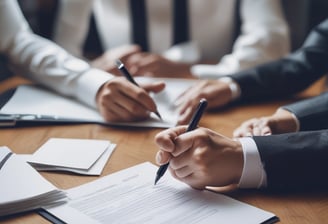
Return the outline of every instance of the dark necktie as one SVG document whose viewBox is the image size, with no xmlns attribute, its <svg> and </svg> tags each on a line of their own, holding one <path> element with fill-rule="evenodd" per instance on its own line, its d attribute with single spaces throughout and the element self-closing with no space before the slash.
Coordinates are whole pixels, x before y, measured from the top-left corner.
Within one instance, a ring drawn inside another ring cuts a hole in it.
<svg viewBox="0 0 328 224">
<path fill-rule="evenodd" d="M 173 45 L 189 41 L 189 28 L 188 7 L 188 0 L 172 0 L 173 2 L 173 41 L 172 45 Z"/>
<path fill-rule="evenodd" d="M 104 51 L 102 44 L 100 40 L 99 34 L 97 28 L 94 15 L 92 13 L 90 20 L 89 29 L 88 34 L 85 40 L 83 48 L 83 53 L 86 58 L 92 59 L 102 54 Z"/>
<path fill-rule="evenodd" d="M 137 44 L 141 47 L 143 51 L 148 51 L 149 49 L 148 43 L 147 18 L 147 13 L 144 0 L 130 0 L 129 2 L 130 6 L 132 33 L 132 39 L 133 43 Z"/>
</svg>

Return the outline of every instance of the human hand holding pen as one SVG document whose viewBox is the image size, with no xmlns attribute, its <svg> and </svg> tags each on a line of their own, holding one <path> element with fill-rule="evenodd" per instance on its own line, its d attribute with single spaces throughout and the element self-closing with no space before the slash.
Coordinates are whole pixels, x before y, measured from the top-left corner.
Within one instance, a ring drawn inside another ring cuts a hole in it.
<svg viewBox="0 0 328 224">
<path fill-rule="evenodd" d="M 148 118 L 150 111 L 156 111 L 156 105 L 153 100 L 147 92 L 154 92 L 156 93 L 162 91 L 165 87 L 165 83 L 161 82 L 143 84 L 141 88 L 131 83 L 126 81 L 126 78 L 122 77 L 114 77 L 104 84 L 102 86 L 98 91 L 96 98 L 96 101 L 98 109 L 103 118 L 108 122 L 117 122 L 138 121 L 143 120 Z"/>
<path fill-rule="evenodd" d="M 215 187 L 221 187 L 239 183 L 243 168 L 243 152 L 241 143 L 221 135 L 209 129 L 200 127 L 190 132 L 186 132 L 187 126 L 179 126 L 160 132 L 156 137 L 156 143 L 160 150 L 155 157 L 158 164 L 165 164 L 170 161 L 169 169 L 173 177 L 187 184 L 196 189 L 204 189 L 208 186 Z"/>
<path fill-rule="evenodd" d="M 200 122 L 201 117 L 207 106 L 207 102 L 205 99 L 201 99 L 199 103 L 198 107 L 189 123 L 188 128 L 187 126 L 186 132 L 189 132 L 193 130 L 197 127 L 199 120 Z M 155 183 L 155 185 L 164 174 L 166 171 L 169 165 L 169 161 L 168 159 L 166 163 L 161 165 L 156 174 Z M 162 156 L 159 154 L 157 154 L 157 156 Z"/>
<path fill-rule="evenodd" d="M 118 58 L 116 61 L 116 63 L 118 68 L 122 74 L 123 75 L 125 76 L 127 80 L 134 84 L 134 85 L 139 87 L 138 83 L 137 83 L 129 72 L 124 65 Z M 162 117 L 161 116 L 157 110 L 157 108 L 154 109 L 156 110 L 150 110 L 153 112 L 162 120 Z"/>
</svg>

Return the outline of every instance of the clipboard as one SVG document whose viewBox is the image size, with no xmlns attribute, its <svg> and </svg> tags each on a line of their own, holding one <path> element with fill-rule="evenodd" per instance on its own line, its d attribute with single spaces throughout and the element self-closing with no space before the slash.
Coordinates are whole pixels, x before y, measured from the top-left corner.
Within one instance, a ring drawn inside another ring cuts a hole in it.
<svg viewBox="0 0 328 224">
<path fill-rule="evenodd" d="M 54 115 L 31 114 L 27 113 L 21 114 L 11 113 L 9 114 L 0 112 L 0 128 L 21 127 L 37 126 L 44 125 L 51 125 L 55 124 L 62 125 L 74 124 L 101 123 L 101 122 L 92 121 L 77 119 L 61 117 Z M 6 91 L 0 95 L 0 109 L 4 107 L 13 96 L 18 88 L 14 88 Z"/>
</svg>

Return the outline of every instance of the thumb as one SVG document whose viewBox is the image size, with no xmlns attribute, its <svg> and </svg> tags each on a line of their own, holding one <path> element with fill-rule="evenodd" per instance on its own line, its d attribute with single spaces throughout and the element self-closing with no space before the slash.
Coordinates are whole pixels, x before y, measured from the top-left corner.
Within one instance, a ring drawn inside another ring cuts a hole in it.
<svg viewBox="0 0 328 224">
<path fill-rule="evenodd" d="M 172 157 L 170 153 L 162 151 L 158 151 L 156 155 L 156 160 L 157 164 L 162 165 L 168 163 L 171 158 Z"/>
<path fill-rule="evenodd" d="M 148 92 L 152 92 L 157 93 L 161 91 L 165 88 L 165 83 L 163 82 L 159 82 L 155 83 L 152 83 L 142 84 L 142 88 L 144 89 Z"/>
</svg>

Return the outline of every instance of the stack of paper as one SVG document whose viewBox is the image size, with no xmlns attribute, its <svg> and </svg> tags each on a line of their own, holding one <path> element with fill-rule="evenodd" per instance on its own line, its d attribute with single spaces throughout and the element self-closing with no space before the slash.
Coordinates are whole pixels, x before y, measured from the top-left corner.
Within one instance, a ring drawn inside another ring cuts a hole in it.
<svg viewBox="0 0 328 224">
<path fill-rule="evenodd" d="M 0 216 L 4 216 L 22 212 L 29 211 L 46 206 L 61 204 L 67 201 L 66 193 L 58 189 L 40 175 L 36 170 L 23 160 L 11 152 L 9 148 L 5 147 L 0 147 L 0 181 L 1 185 L 0 196 Z"/>
<path fill-rule="evenodd" d="M 100 175 L 102 171 L 113 151 L 116 145 L 107 140 L 81 139 L 57 138 L 51 138 L 46 142 L 33 154 L 25 157 L 26 161 L 30 163 L 35 168 L 40 171 L 42 170 L 53 171 L 66 171 L 86 175 Z"/>
</svg>

